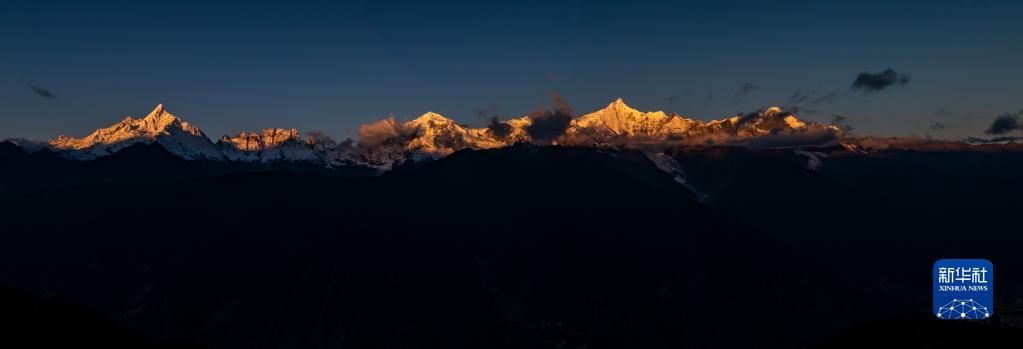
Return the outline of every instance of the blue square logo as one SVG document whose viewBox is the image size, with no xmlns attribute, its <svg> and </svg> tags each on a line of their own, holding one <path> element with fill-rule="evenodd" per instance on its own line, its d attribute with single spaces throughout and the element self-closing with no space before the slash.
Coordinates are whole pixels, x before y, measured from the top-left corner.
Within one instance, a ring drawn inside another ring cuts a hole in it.
<svg viewBox="0 0 1023 349">
<path fill-rule="evenodd" d="M 992 263 L 985 259 L 942 259 L 933 264 L 933 312 L 939 319 L 954 320 L 978 320 L 988 318 L 994 314 L 993 292 L 994 288 L 994 272 Z"/>
</svg>

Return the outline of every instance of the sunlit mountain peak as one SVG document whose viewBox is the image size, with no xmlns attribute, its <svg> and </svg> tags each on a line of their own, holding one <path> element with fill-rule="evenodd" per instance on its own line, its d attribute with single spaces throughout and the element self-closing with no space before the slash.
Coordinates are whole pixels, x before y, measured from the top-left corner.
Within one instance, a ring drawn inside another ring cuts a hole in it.
<svg viewBox="0 0 1023 349">
<path fill-rule="evenodd" d="M 417 118 L 412 120 L 413 123 L 421 123 L 429 121 L 440 122 L 448 122 L 452 121 L 452 120 L 432 111 L 429 111 Z"/>
<path fill-rule="evenodd" d="M 290 161 L 319 161 L 318 157 L 311 144 L 304 142 L 298 130 L 281 128 L 270 128 L 252 132 L 241 132 L 234 136 L 224 136 L 216 143 L 226 158 L 232 160 L 269 162 L 285 160 Z"/>
<path fill-rule="evenodd" d="M 146 117 L 147 118 L 156 117 L 160 117 L 165 115 L 173 117 L 173 115 L 172 115 L 166 111 L 163 104 L 159 103 Z"/>
<path fill-rule="evenodd" d="M 300 134 L 296 129 L 272 128 L 251 132 L 242 131 L 235 136 L 223 136 L 220 141 L 225 143 L 229 143 L 239 150 L 258 150 L 270 147 L 278 146 L 288 141 L 301 142 L 301 138 Z"/>
<path fill-rule="evenodd" d="M 163 104 L 158 104 L 145 118 L 135 119 L 129 116 L 110 127 L 98 129 L 85 137 L 79 138 L 61 135 L 49 142 L 50 146 L 58 150 L 75 150 L 74 157 L 82 159 L 90 159 L 112 153 L 120 149 L 136 143 L 147 143 L 158 142 L 170 151 L 175 152 L 186 158 L 219 158 L 220 154 L 200 129 L 182 120 L 166 111 Z"/>
<path fill-rule="evenodd" d="M 618 98 L 608 105 L 605 109 L 609 110 L 613 110 L 631 113 L 635 112 L 638 113 L 639 111 L 627 105 L 622 98 Z"/>
</svg>

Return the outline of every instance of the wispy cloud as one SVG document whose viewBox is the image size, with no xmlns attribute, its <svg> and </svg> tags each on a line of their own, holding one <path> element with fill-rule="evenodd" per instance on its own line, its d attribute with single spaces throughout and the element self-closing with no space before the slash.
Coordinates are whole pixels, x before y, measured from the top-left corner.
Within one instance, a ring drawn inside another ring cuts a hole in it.
<svg viewBox="0 0 1023 349">
<path fill-rule="evenodd" d="M 835 114 L 837 115 L 832 115 L 831 125 L 837 127 L 844 132 L 850 132 L 854 130 L 852 126 L 848 124 L 846 116 L 839 115 Z"/>
<path fill-rule="evenodd" d="M 733 96 L 732 100 L 732 104 L 739 104 L 742 100 L 744 98 L 750 93 L 760 88 L 750 82 L 746 82 L 741 85 L 739 89 Z"/>
<path fill-rule="evenodd" d="M 824 102 L 831 104 L 836 102 L 838 97 L 839 91 L 837 90 L 833 90 L 821 96 L 816 98 L 809 103 L 812 104 L 818 104 Z"/>
<path fill-rule="evenodd" d="M 859 90 L 865 93 L 875 92 L 883 90 L 893 86 L 902 86 L 909 83 L 909 76 L 903 73 L 900 73 L 890 68 L 878 73 L 863 72 L 859 74 L 851 85 L 851 89 Z"/>
<path fill-rule="evenodd" d="M 29 88 L 35 93 L 39 96 L 43 98 L 53 98 L 57 97 L 49 90 L 35 85 L 29 85 Z"/>
</svg>

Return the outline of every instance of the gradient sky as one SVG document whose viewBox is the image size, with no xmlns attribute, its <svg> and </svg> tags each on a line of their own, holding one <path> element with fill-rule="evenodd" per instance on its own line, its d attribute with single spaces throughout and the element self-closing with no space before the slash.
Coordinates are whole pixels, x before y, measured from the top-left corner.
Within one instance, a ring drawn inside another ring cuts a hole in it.
<svg viewBox="0 0 1023 349">
<path fill-rule="evenodd" d="M 950 138 L 980 135 L 996 115 L 1023 110 L 1023 1 L 562 1 L 232 1 L 4 1 L 0 10 L 0 137 L 51 138 L 59 134 L 81 136 L 131 115 L 142 117 L 160 102 L 171 112 L 201 127 L 211 138 L 269 126 L 325 132 L 337 138 L 356 137 L 358 125 L 391 115 L 402 119 L 433 111 L 473 126 L 485 124 L 475 110 L 495 110 L 502 118 L 517 117 L 550 103 L 550 93 L 557 90 L 579 114 L 601 108 L 619 96 L 639 110 L 664 110 L 702 119 L 719 118 L 769 105 L 787 105 L 794 93 L 839 91 L 837 100 L 802 106 L 801 118 L 827 122 L 832 114 L 844 115 L 858 134 L 893 135 L 911 134 Z M 910 76 L 910 83 L 870 93 L 849 90 L 852 82 L 861 71 L 880 72 L 888 67 Z M 735 95 L 746 82 L 758 87 L 739 99 Z M 33 91 L 30 84 L 51 91 L 48 99 Z M 930 129 L 935 120 L 947 126 L 943 130 Z"/>
</svg>

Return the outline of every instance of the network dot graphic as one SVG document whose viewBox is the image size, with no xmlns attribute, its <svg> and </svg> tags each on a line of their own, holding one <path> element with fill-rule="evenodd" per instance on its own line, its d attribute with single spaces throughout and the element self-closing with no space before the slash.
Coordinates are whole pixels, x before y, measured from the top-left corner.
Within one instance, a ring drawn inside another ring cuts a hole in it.
<svg viewBox="0 0 1023 349">
<path fill-rule="evenodd" d="M 990 315 L 987 307 L 970 299 L 958 300 L 960 299 L 953 299 L 953 300 L 940 307 L 935 315 L 939 318 L 948 319 L 987 319 Z"/>
</svg>

